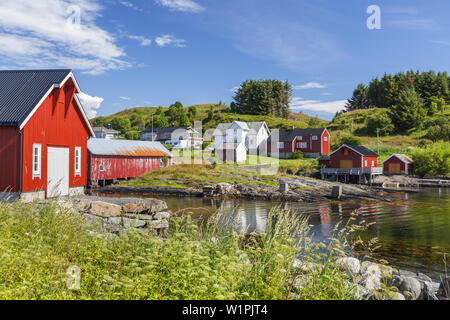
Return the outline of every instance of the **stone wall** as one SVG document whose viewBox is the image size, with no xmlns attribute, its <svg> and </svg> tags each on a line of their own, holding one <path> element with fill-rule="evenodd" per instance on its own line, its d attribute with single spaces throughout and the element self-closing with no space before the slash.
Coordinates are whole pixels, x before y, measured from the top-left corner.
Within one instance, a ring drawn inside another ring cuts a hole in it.
<svg viewBox="0 0 450 320">
<path fill-rule="evenodd" d="M 165 237 L 169 226 L 170 213 L 164 210 L 168 209 L 166 202 L 156 199 L 150 198 L 146 199 L 128 198 L 98 197 L 83 196 L 71 198 L 72 207 L 77 211 L 84 214 L 88 222 L 97 225 L 102 232 L 117 234 L 122 231 L 131 228 L 135 228 L 143 232 L 150 233 Z"/>
</svg>

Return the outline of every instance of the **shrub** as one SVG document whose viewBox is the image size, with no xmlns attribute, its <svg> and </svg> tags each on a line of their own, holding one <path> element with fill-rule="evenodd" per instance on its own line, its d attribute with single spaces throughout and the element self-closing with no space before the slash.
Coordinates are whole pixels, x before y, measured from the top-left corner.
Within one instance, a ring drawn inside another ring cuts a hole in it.
<svg viewBox="0 0 450 320">
<path fill-rule="evenodd" d="M 303 159 L 304 157 L 302 152 L 298 150 L 298 151 L 293 152 L 291 156 L 291 159 Z"/>
<path fill-rule="evenodd" d="M 139 140 L 140 136 L 138 131 L 127 131 L 125 134 L 125 138 L 128 140 Z"/>
<path fill-rule="evenodd" d="M 351 135 L 346 135 L 348 136 L 343 136 L 341 139 L 341 146 L 342 144 L 353 145 L 361 145 L 362 143 L 362 142 L 361 138 Z"/>
<path fill-rule="evenodd" d="M 450 141 L 450 121 L 442 118 L 435 121 L 432 126 L 429 127 L 426 136 L 429 139 L 435 142 L 441 140 L 446 141 Z"/>
<path fill-rule="evenodd" d="M 379 129 L 379 135 L 382 136 L 386 136 L 394 132 L 394 126 L 390 118 L 386 113 L 381 113 L 383 114 L 376 115 L 368 118 L 366 128 L 367 134 L 374 136 L 377 134 L 377 129 Z"/>
<path fill-rule="evenodd" d="M 450 143 L 446 142 L 439 143 L 435 143 L 430 146 L 426 148 L 416 148 L 413 154 L 413 158 L 414 162 L 412 166 L 412 169 L 414 173 L 422 176 L 427 174 L 432 175 L 450 175 Z"/>
<path fill-rule="evenodd" d="M 168 144 L 163 144 L 163 145 L 167 150 L 172 151 L 173 149 L 172 145 Z"/>
</svg>

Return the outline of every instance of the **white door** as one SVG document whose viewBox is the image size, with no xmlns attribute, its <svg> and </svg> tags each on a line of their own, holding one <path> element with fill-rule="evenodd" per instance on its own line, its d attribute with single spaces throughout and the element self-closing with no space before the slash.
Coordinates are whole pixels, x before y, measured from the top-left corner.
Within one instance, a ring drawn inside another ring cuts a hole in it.
<svg viewBox="0 0 450 320">
<path fill-rule="evenodd" d="M 62 148 L 48 147 L 47 164 L 48 162 L 47 177 L 47 198 L 51 198 L 60 196 L 64 196 L 69 194 L 69 148 Z"/>
</svg>

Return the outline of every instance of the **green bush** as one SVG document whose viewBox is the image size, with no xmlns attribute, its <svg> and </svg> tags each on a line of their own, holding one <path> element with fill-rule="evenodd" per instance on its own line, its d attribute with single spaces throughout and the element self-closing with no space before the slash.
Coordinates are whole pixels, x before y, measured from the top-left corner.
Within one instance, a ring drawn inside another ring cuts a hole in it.
<svg viewBox="0 0 450 320">
<path fill-rule="evenodd" d="M 211 216 L 205 223 L 199 224 L 187 216 L 171 218 L 168 238 L 164 241 L 153 235 L 130 230 L 113 237 L 98 232 L 96 227 L 87 225 L 84 216 L 49 203 L 43 205 L 18 203 L 12 204 L 2 203 L 0 207 L 0 299 L 258 299 L 355 299 L 355 287 L 349 284 L 347 275 L 339 270 L 333 262 L 337 258 L 342 256 L 344 245 L 341 238 L 332 240 L 329 245 L 313 243 L 309 233 L 307 220 L 285 211 L 273 210 L 268 216 L 267 231 L 261 235 L 241 236 L 231 228 L 238 217 Z M 77 290 L 71 290 L 67 288 L 68 269 L 72 266 L 78 266 L 81 272 L 81 287 Z M 305 271 L 292 266 L 296 258 L 315 267 Z M 302 280 L 302 287 L 296 289 L 293 285 L 298 280 Z"/>
<path fill-rule="evenodd" d="M 450 141 L 450 121 L 442 118 L 435 121 L 432 126 L 429 127 L 427 131 L 426 138 L 427 138 L 435 142 L 441 140 L 446 141 Z"/>
<path fill-rule="evenodd" d="M 435 143 L 430 146 L 426 148 L 418 148 L 414 151 L 413 156 L 414 162 L 412 166 L 412 169 L 415 174 L 422 175 L 450 175 L 450 143 L 446 142 L 442 142 L 440 143 Z"/>
<path fill-rule="evenodd" d="M 140 136 L 138 131 L 127 131 L 125 134 L 125 138 L 128 140 L 139 140 Z"/>
<path fill-rule="evenodd" d="M 303 159 L 304 157 L 302 152 L 298 150 L 298 151 L 293 152 L 291 156 L 291 159 Z"/>
<path fill-rule="evenodd" d="M 361 145 L 362 143 L 362 139 L 356 136 L 350 135 L 346 135 L 348 136 L 344 136 L 341 138 L 341 142 L 340 145 L 344 144 L 351 145 Z"/>
<path fill-rule="evenodd" d="M 368 118 L 366 128 L 367 134 L 371 135 L 372 136 L 376 136 L 377 134 L 377 129 L 379 129 L 379 135 L 382 136 L 386 136 L 394 132 L 394 125 L 393 125 L 391 120 L 387 113 L 381 113 L 381 114 L 373 116 Z"/>
</svg>

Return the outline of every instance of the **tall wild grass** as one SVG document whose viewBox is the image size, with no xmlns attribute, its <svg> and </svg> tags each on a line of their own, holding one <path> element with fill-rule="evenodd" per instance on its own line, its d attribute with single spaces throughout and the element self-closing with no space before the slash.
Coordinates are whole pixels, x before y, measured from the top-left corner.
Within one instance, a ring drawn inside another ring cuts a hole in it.
<svg viewBox="0 0 450 320">
<path fill-rule="evenodd" d="M 347 275 L 339 270 L 333 262 L 338 257 L 344 255 L 341 231 L 336 231 L 335 237 L 329 245 L 313 243 L 310 236 L 307 220 L 280 209 L 272 210 L 268 217 L 267 232 L 260 235 L 243 236 L 233 231 L 237 218 L 213 215 L 201 224 L 186 215 L 172 218 L 167 239 L 163 240 L 157 237 L 134 230 L 130 230 L 113 237 L 98 232 L 94 226 L 89 226 L 82 215 L 50 203 L 42 205 L 17 203 L 11 204 L 2 203 L 0 209 L 0 299 L 355 299 L 356 291 Z M 77 266 L 80 270 L 80 288 L 75 291 L 67 287 L 68 271 L 70 266 Z"/>
</svg>

